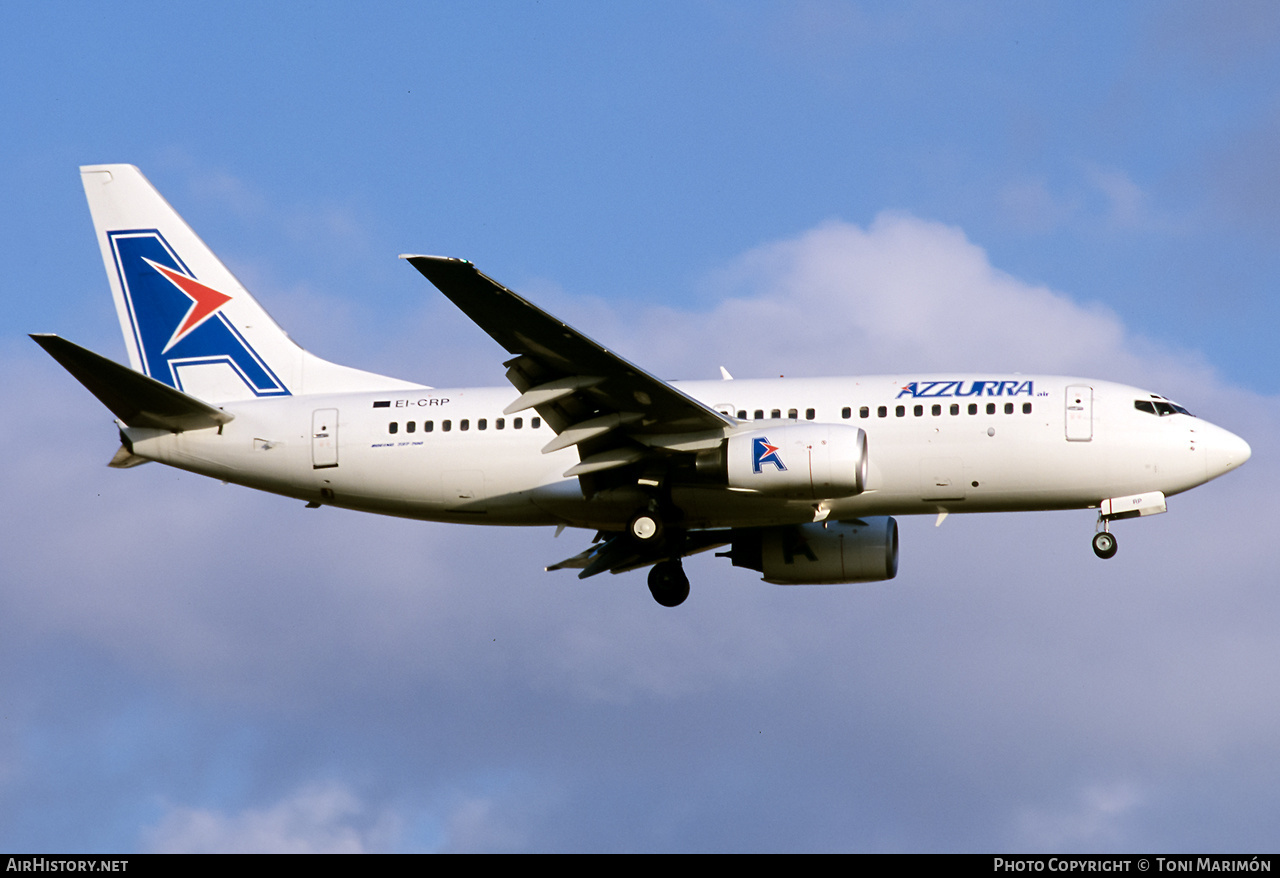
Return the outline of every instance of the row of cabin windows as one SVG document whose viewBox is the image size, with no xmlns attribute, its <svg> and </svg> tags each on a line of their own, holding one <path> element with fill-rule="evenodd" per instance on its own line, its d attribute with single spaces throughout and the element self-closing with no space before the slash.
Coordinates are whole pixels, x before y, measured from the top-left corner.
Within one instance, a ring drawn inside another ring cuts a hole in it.
<svg viewBox="0 0 1280 878">
<path fill-rule="evenodd" d="M 949 415 L 957 416 L 961 414 L 961 404 L 953 403 L 948 406 Z M 986 415 L 995 415 L 999 409 L 997 403 L 986 403 L 985 410 Z M 976 403 L 969 403 L 966 410 L 969 415 L 978 415 L 981 407 Z M 925 412 L 925 405 L 914 405 L 911 413 L 916 417 L 922 417 Z M 931 415 L 940 417 L 943 413 L 943 405 L 933 404 L 930 408 Z M 894 417 L 906 417 L 907 406 L 894 406 Z M 888 418 L 888 406 L 878 406 L 875 415 L 880 418 Z M 471 424 L 470 419 L 463 419 L 458 422 L 459 431 L 469 431 Z M 1010 401 L 1003 404 L 1004 414 L 1015 414 L 1015 404 Z M 862 406 L 859 410 L 859 418 L 866 419 L 871 417 L 870 407 Z M 423 422 L 422 432 L 434 432 L 435 423 L 429 420 Z M 479 431 L 488 430 L 488 419 L 477 419 L 476 426 Z M 494 421 L 494 429 L 501 430 L 506 429 L 506 419 L 499 418 Z M 414 433 L 417 429 L 417 422 L 410 421 L 405 424 L 405 433 Z M 511 429 L 523 429 L 523 418 L 512 418 Z M 443 420 L 440 426 L 442 432 L 452 431 L 452 420 Z M 399 421 L 388 424 L 388 433 L 393 434 L 399 433 Z M 1022 414 L 1032 414 L 1033 404 L 1025 401 L 1022 405 Z M 849 419 L 853 416 L 851 407 L 843 407 L 841 413 L 842 419 Z M 816 416 L 815 408 L 805 409 L 805 420 L 814 420 Z M 541 425 L 541 418 L 535 417 L 530 419 L 530 427 L 537 430 Z M 754 410 L 754 420 L 764 419 L 764 409 Z M 770 417 L 777 420 L 782 417 L 780 409 L 772 409 Z M 787 418 L 798 419 L 798 409 L 789 409 Z M 740 420 L 747 420 L 747 410 L 739 410 L 737 415 Z"/>
<path fill-rule="evenodd" d="M 805 409 L 805 420 L 814 420 L 816 416 L 816 411 L 812 408 Z M 794 408 L 788 410 L 786 417 L 793 420 L 798 420 L 798 410 Z M 780 409 L 773 409 L 770 414 L 770 418 L 779 420 L 782 416 Z M 747 420 L 747 410 L 739 410 L 736 417 L 740 420 Z M 764 418 L 764 409 L 754 411 L 754 419 L 759 420 Z"/>
<path fill-rule="evenodd" d="M 985 415 L 996 415 L 1000 407 L 997 403 L 991 402 L 985 404 Z M 946 409 L 951 416 L 960 416 L 962 407 L 959 403 L 951 403 Z M 967 408 L 967 415 L 977 415 L 983 407 L 976 403 L 968 403 Z M 944 405 L 934 404 L 929 407 L 931 416 L 939 416 L 943 415 Z M 925 405 L 914 405 L 911 410 L 914 417 L 922 417 L 925 413 Z M 1014 414 L 1016 409 L 1015 403 L 1007 402 L 1003 404 L 1003 413 L 1007 415 Z M 907 407 L 900 405 L 894 408 L 894 417 L 906 417 Z M 888 406 L 879 406 L 876 410 L 876 416 L 880 418 L 888 418 Z M 871 417 L 870 407 L 862 406 L 859 410 L 859 417 L 863 419 Z M 1024 402 L 1021 407 L 1022 414 L 1031 414 L 1033 410 L 1032 402 Z M 842 411 L 842 417 L 846 419 L 851 418 L 852 414 L 850 407 L 845 407 Z"/>
<path fill-rule="evenodd" d="M 871 409 L 865 405 L 858 409 L 858 416 L 863 419 L 871 418 Z M 994 402 L 985 404 L 985 414 L 990 415 L 997 414 L 998 404 Z M 942 416 L 944 407 L 940 404 L 934 404 L 929 408 L 932 416 Z M 911 412 L 916 418 L 925 415 L 925 405 L 914 405 Z M 949 414 L 955 416 L 961 415 L 961 404 L 953 403 L 948 406 Z M 878 406 L 875 415 L 880 418 L 889 417 L 889 406 Z M 981 411 L 978 403 L 968 403 L 967 410 L 968 415 L 977 415 Z M 894 406 L 894 417 L 905 417 L 907 413 L 907 406 Z M 1015 414 L 1015 404 L 1007 401 L 1003 406 L 1004 414 Z M 852 418 L 852 407 L 844 407 L 841 411 L 841 418 L 846 419 Z M 1033 407 L 1031 402 L 1023 402 L 1021 409 L 1023 414 L 1031 414 Z M 805 419 L 815 420 L 815 410 L 810 408 L 805 410 Z M 754 420 L 764 419 L 764 409 L 754 410 Z M 798 419 L 798 409 L 789 409 L 787 417 L 791 419 Z M 773 409 L 770 415 L 772 419 L 782 418 L 780 409 Z M 738 410 L 737 415 L 739 420 L 747 420 L 747 410 Z"/>
<path fill-rule="evenodd" d="M 503 430 L 507 428 L 506 418 L 498 418 L 492 423 L 495 430 Z M 435 421 L 428 420 L 422 423 L 422 431 L 427 433 L 435 431 Z M 483 431 L 489 429 L 489 420 L 484 418 L 476 420 L 476 429 Z M 441 432 L 450 432 L 453 428 L 453 421 L 444 419 L 440 424 Z M 511 429 L 522 429 L 524 425 L 524 418 L 518 417 L 511 420 Z M 467 431 L 471 429 L 471 420 L 463 419 L 458 422 L 458 430 Z M 417 432 L 417 422 L 411 421 L 405 423 L 405 433 L 413 433 Z M 389 422 L 388 429 L 389 434 L 395 434 L 399 432 L 400 426 L 399 422 Z M 529 425 L 531 429 L 538 429 L 541 425 L 541 418 L 535 417 L 530 419 Z"/>
</svg>

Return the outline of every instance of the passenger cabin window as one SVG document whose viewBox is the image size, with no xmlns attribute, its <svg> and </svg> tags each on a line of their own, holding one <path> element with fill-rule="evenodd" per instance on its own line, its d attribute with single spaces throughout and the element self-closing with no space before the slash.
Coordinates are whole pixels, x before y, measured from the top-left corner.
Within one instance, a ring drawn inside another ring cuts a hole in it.
<svg viewBox="0 0 1280 878">
<path fill-rule="evenodd" d="M 530 424 L 532 429 L 538 429 L 541 425 L 541 421 L 539 417 L 535 417 L 531 419 Z"/>
<path fill-rule="evenodd" d="M 939 404 L 934 404 L 931 408 L 931 414 L 936 417 L 942 415 L 942 406 Z"/>
<path fill-rule="evenodd" d="M 922 405 L 915 405 L 913 408 L 913 413 L 915 417 L 919 417 L 923 416 L 924 408 Z"/>
<path fill-rule="evenodd" d="M 905 407 L 900 405 L 895 407 L 895 417 L 905 417 Z"/>
<path fill-rule="evenodd" d="M 754 419 L 759 420 L 764 418 L 764 414 L 763 410 L 754 410 Z"/>
<path fill-rule="evenodd" d="M 798 419 L 798 410 L 793 408 L 788 410 L 788 418 L 794 420 Z"/>
<path fill-rule="evenodd" d="M 806 420 L 814 420 L 816 416 L 816 411 L 812 408 L 807 408 L 805 415 Z"/>
<path fill-rule="evenodd" d="M 976 415 L 978 412 L 978 405 L 975 403 L 970 403 L 967 410 L 969 415 Z"/>
<path fill-rule="evenodd" d="M 434 428 L 434 422 L 429 420 L 424 423 L 424 432 L 432 432 Z"/>
<path fill-rule="evenodd" d="M 414 433 L 416 430 L 416 422 L 411 421 L 406 423 L 406 433 Z"/>
<path fill-rule="evenodd" d="M 451 420 L 444 420 L 442 423 L 442 431 L 446 432 L 451 431 L 452 427 Z"/>
<path fill-rule="evenodd" d="M 781 409 L 773 409 L 771 412 L 771 419 L 781 419 Z"/>
<path fill-rule="evenodd" d="M 495 429 L 499 430 L 503 430 L 505 427 L 505 418 L 498 418 L 495 422 Z"/>
<path fill-rule="evenodd" d="M 887 406 L 879 406 L 877 409 L 877 415 L 879 418 L 883 418 L 887 417 Z"/>
<path fill-rule="evenodd" d="M 960 414 L 960 408 L 959 404 L 951 404 L 949 410 L 951 415 L 955 416 Z"/>
<path fill-rule="evenodd" d="M 477 428 L 480 430 L 487 430 L 487 419 L 479 419 L 477 423 Z"/>
<path fill-rule="evenodd" d="M 866 419 L 870 417 L 870 411 L 869 407 L 864 406 L 859 409 L 860 418 Z"/>
<path fill-rule="evenodd" d="M 737 418 L 740 420 L 747 420 L 747 410 L 739 410 L 737 413 Z"/>
<path fill-rule="evenodd" d="M 523 419 L 519 417 L 513 419 L 513 429 L 521 429 L 523 425 Z"/>
<path fill-rule="evenodd" d="M 1014 403 L 1005 403 L 1004 408 L 1004 414 L 1014 414 Z"/>
<path fill-rule="evenodd" d="M 1032 403 L 1028 402 L 1023 404 L 1022 409 L 1024 414 L 1032 414 Z"/>
<path fill-rule="evenodd" d="M 388 432 L 391 434 L 397 434 L 399 427 L 398 422 L 390 422 L 388 426 Z"/>
<path fill-rule="evenodd" d="M 991 415 L 996 414 L 996 403 L 988 403 L 986 406 L 986 414 Z"/>
</svg>

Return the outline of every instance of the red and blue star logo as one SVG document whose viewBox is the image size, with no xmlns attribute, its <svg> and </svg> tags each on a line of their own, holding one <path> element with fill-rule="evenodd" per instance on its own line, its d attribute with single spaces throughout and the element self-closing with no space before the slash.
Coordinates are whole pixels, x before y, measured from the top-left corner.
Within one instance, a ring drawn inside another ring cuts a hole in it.
<svg viewBox="0 0 1280 878">
<path fill-rule="evenodd" d="M 177 327 L 161 353 L 166 353 L 216 312 L 224 304 L 230 301 L 231 297 L 199 282 L 193 278 L 144 257 L 144 261 L 192 300 L 190 308 Z"/>
<path fill-rule="evenodd" d="M 225 364 L 246 385 L 246 395 L 259 396 L 289 395 L 289 391 L 233 323 L 226 312 L 236 307 L 234 297 L 198 279 L 157 229 L 110 230 L 105 233 L 112 249 L 141 371 L 151 377 L 182 391 L 184 370 L 197 370 L 215 364 Z"/>
<path fill-rule="evenodd" d="M 770 464 L 776 467 L 778 471 L 786 471 L 786 467 L 778 456 L 779 446 L 773 445 L 765 437 L 755 437 L 753 440 L 752 461 L 753 472 L 758 474 L 762 472 L 763 465 Z"/>
</svg>

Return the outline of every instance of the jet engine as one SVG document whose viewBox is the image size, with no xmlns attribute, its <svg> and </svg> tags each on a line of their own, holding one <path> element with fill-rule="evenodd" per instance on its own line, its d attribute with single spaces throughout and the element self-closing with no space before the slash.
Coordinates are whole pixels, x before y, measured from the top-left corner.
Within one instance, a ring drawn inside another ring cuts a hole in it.
<svg viewBox="0 0 1280 878">
<path fill-rule="evenodd" d="M 898 557 L 898 529 L 893 517 L 870 517 L 865 519 L 836 522 L 734 530 L 731 550 L 727 555 L 734 565 L 762 572 L 764 582 L 785 585 L 855 583 L 887 580 L 896 577 Z"/>
<path fill-rule="evenodd" d="M 860 428 L 846 425 L 794 423 L 746 431 L 730 436 L 716 454 L 722 477 L 729 487 L 775 496 L 812 500 L 852 496 L 860 493 L 866 488 L 868 461 L 866 433 Z M 699 459 L 699 468 L 705 471 L 707 460 Z"/>
</svg>

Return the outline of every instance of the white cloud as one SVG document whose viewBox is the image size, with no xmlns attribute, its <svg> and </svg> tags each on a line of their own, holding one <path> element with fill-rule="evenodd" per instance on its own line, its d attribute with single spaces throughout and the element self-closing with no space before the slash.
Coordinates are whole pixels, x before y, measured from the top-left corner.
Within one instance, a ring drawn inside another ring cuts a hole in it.
<svg viewBox="0 0 1280 878">
<path fill-rule="evenodd" d="M 268 807 L 229 814 L 207 809 L 183 807 L 171 807 L 157 824 L 145 830 L 143 836 L 144 848 L 151 853 L 366 853 L 391 850 L 396 845 L 400 830 L 400 822 L 390 813 L 371 814 L 355 795 L 341 784 L 332 783 L 304 789 Z"/>
<path fill-rule="evenodd" d="M 1125 849 L 1125 823 L 1144 802 L 1144 797 L 1134 783 L 1123 781 L 1114 783 L 1090 785 L 1073 795 L 1074 801 L 1060 809 L 1051 811 L 1041 808 L 1027 808 L 1017 819 L 1018 839 L 1013 843 L 1016 850 L 1044 852 L 1057 851 L 1097 851 Z"/>
<path fill-rule="evenodd" d="M 1244 473 L 1180 499 L 1168 516 L 1124 524 L 1121 555 L 1104 565 L 1088 552 L 1089 514 L 953 518 L 941 529 L 904 521 L 903 570 L 893 584 L 780 589 L 705 555 L 690 561 L 694 595 L 675 613 L 655 606 L 638 574 L 582 581 L 539 568 L 583 547 L 583 534 L 435 526 L 318 509 L 152 466 L 123 472 L 104 469 L 115 435 L 95 402 L 51 366 L 36 386 L 7 388 L 7 408 L 42 426 L 38 439 L 12 419 L 0 435 L 11 464 L 0 476 L 10 511 L 0 558 L 2 624 L 10 643 L 57 644 L 98 657 L 162 700 L 180 697 L 282 738 L 273 753 L 247 753 L 244 770 L 292 794 L 274 803 L 222 807 L 184 799 L 160 769 L 133 785 L 174 804 L 145 834 L 154 850 L 387 850 L 406 843 L 398 797 L 451 801 L 434 844 L 446 849 L 585 849 L 606 839 L 638 848 L 873 847 L 880 838 L 916 850 L 942 837 L 983 847 L 1008 841 L 1010 814 L 1025 845 L 1141 845 L 1142 794 L 1155 786 L 1189 825 L 1202 811 L 1183 769 L 1225 752 L 1253 764 L 1274 764 L 1274 679 L 1280 648 L 1274 629 L 1273 559 L 1257 500 L 1280 486 L 1264 451 L 1279 425 L 1268 401 L 1223 387 L 1199 361 L 1137 337 L 1107 310 L 1004 274 L 958 229 L 902 214 L 884 214 L 866 229 L 837 221 L 746 253 L 706 284 L 722 299 L 705 313 L 589 303 L 595 337 L 661 374 L 711 374 L 721 361 L 739 375 L 1015 368 L 1142 379 L 1175 396 L 1212 399 L 1257 451 Z M 782 800 L 804 787 L 827 822 L 782 819 L 743 802 Z M 335 751 L 360 785 L 315 779 Z M 938 787 L 966 814 L 928 811 Z M 219 744 L 188 732 L 178 745 L 202 752 Z M 3 763 L 32 764 L 17 737 Z M 527 778 L 510 791 L 483 782 L 494 775 Z"/>
<path fill-rule="evenodd" d="M 996 202 L 1009 224 L 1025 235 L 1038 235 L 1066 231 L 1077 232 L 1087 237 L 1100 233 L 1109 235 L 1177 231 L 1177 223 L 1156 210 L 1148 193 L 1125 170 L 1094 163 L 1084 163 L 1079 166 L 1079 176 L 1074 175 L 1055 188 L 1042 178 L 1025 178 L 1008 183 L 997 193 Z"/>
<path fill-rule="evenodd" d="M 737 376 L 875 374 L 925 370 L 998 370 L 1105 377 L 1114 380 L 1185 372 L 1186 354 L 1162 349 L 1126 329 L 1114 313 L 1099 303 L 1082 304 L 1045 286 L 1024 282 L 992 266 L 985 252 L 956 228 L 900 213 L 882 213 L 866 228 L 834 220 L 789 240 L 765 244 L 745 254 L 706 284 L 721 301 L 707 313 L 653 310 L 631 324 L 626 350 L 648 352 L 637 360 L 653 369 L 710 376 L 722 362 Z"/>
</svg>

